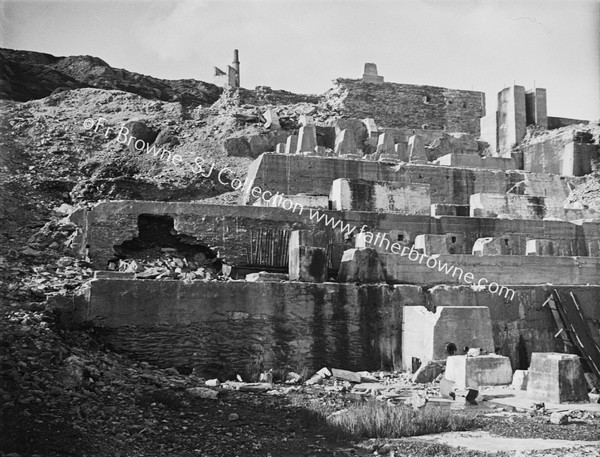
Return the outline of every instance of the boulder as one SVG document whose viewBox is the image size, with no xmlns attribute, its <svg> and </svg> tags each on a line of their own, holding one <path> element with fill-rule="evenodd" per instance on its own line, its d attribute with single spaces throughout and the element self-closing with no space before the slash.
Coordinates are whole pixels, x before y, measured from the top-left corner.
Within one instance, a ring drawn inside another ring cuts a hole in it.
<svg viewBox="0 0 600 457">
<path fill-rule="evenodd" d="M 446 365 L 446 360 L 431 360 L 421 365 L 417 371 L 413 374 L 412 381 L 416 383 L 429 383 L 434 381 L 440 374 L 444 373 Z"/>
<path fill-rule="evenodd" d="M 227 138 L 224 142 L 224 149 L 228 156 L 245 157 L 252 157 L 252 154 L 249 141 L 243 137 L 233 137 Z"/>
<path fill-rule="evenodd" d="M 131 152 L 141 152 L 154 143 L 158 135 L 158 133 L 141 121 L 137 120 L 130 120 L 122 126 L 128 130 L 123 130 L 124 133 L 128 131 L 127 140 L 128 147 Z"/>
</svg>

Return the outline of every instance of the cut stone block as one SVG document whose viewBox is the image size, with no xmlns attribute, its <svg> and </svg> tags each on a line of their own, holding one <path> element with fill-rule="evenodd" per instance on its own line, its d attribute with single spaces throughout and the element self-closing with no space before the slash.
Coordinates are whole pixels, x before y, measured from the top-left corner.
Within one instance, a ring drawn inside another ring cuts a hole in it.
<svg viewBox="0 0 600 457">
<path fill-rule="evenodd" d="M 552 240 L 532 239 L 534 240 L 527 240 L 526 245 L 526 255 L 534 255 L 551 256 L 555 255 L 554 244 Z"/>
<path fill-rule="evenodd" d="M 271 109 L 267 109 L 263 114 L 264 119 L 265 117 L 265 128 L 275 130 L 281 129 L 281 126 L 279 122 L 279 118 L 275 110 Z"/>
<path fill-rule="evenodd" d="M 422 306 L 404 306 L 403 311 L 402 336 L 402 365 L 405 370 L 411 370 L 413 358 L 421 359 L 422 365 L 431 360 L 445 360 L 449 355 L 446 349 L 447 343 L 453 343 L 456 348 L 471 347 L 479 347 L 485 352 L 494 352 L 494 346 L 490 310 L 484 306 L 440 306 L 436 308 L 436 312 L 432 313 Z M 512 372 L 507 384 L 511 384 Z"/>
<path fill-rule="evenodd" d="M 314 120 L 312 116 L 304 114 L 301 114 L 299 118 L 299 122 L 301 126 L 314 126 Z"/>
<path fill-rule="evenodd" d="M 456 383 L 457 389 L 477 389 L 481 386 L 508 385 L 512 383 L 512 369 L 509 357 L 494 355 L 488 355 L 476 357 L 469 357 L 462 355 L 449 356 L 446 365 L 445 378 Z"/>
<path fill-rule="evenodd" d="M 333 376 L 334 377 L 339 379 L 346 380 L 350 382 L 359 383 L 361 382 L 361 375 L 358 373 L 341 369 L 331 368 L 331 372 Z"/>
<path fill-rule="evenodd" d="M 514 244 L 509 237 L 487 237 L 477 239 L 473 246 L 472 254 L 477 256 L 502 255 L 508 255 L 517 254 L 517 252 L 513 252 Z"/>
<path fill-rule="evenodd" d="M 427 158 L 425 150 L 423 141 L 421 137 L 417 135 L 414 135 L 409 138 L 408 145 L 408 150 L 409 162 L 427 163 Z"/>
<path fill-rule="evenodd" d="M 439 375 L 444 373 L 446 364 L 446 360 L 437 360 L 435 361 L 429 361 L 421 365 L 417 371 L 413 374 L 412 381 L 416 383 L 429 383 L 434 381 Z"/>
<path fill-rule="evenodd" d="M 334 150 L 335 154 L 339 156 L 345 154 L 357 154 L 357 147 L 354 136 L 352 131 L 347 129 L 343 129 L 336 137 L 335 148 Z"/>
<path fill-rule="evenodd" d="M 528 376 L 528 370 L 515 370 L 511 384 L 511 388 L 518 390 L 527 390 Z"/>
<path fill-rule="evenodd" d="M 528 396 L 531 400 L 555 403 L 575 402 L 588 401 L 587 385 L 578 355 L 554 353 L 531 353 L 531 359 L 527 391 Z"/>
<path fill-rule="evenodd" d="M 396 144 L 395 145 L 395 153 L 400 161 L 407 162 L 409 161 L 408 148 L 408 143 L 404 142 L 400 142 Z"/>
<path fill-rule="evenodd" d="M 362 77 L 362 81 L 366 83 L 380 84 L 384 82 L 383 76 L 379 76 L 377 70 L 376 64 L 372 63 L 365 63 L 364 68 L 364 73 Z"/>
<path fill-rule="evenodd" d="M 306 152 L 313 153 L 317 144 L 316 129 L 314 125 L 305 125 L 299 129 L 299 137 L 297 147 L 297 153 L 304 153 Z"/>
<path fill-rule="evenodd" d="M 469 205 L 441 204 L 431 204 L 431 217 L 440 216 L 456 216 L 469 217 Z"/>
<path fill-rule="evenodd" d="M 341 283 L 378 283 L 386 281 L 385 274 L 377 253 L 373 248 L 362 248 L 360 249 L 350 249 L 345 251 L 342 258 L 337 279 Z"/>
<path fill-rule="evenodd" d="M 416 250 L 429 256 L 439 254 L 449 254 L 447 247 L 447 237 L 444 235 L 439 235 L 424 234 L 415 236 L 414 246 Z"/>
<path fill-rule="evenodd" d="M 285 152 L 285 144 L 283 143 L 278 143 L 276 146 L 275 152 L 279 154 L 284 154 Z"/>
<path fill-rule="evenodd" d="M 326 249 L 318 247 L 306 246 L 301 245 L 290 250 L 289 257 L 289 277 L 291 281 L 318 282 L 318 283 L 327 281 L 328 270 L 327 265 L 327 258 Z"/>
<path fill-rule="evenodd" d="M 287 137 L 285 148 L 285 154 L 295 154 L 297 151 L 298 140 L 298 136 L 296 135 L 291 135 Z"/>
<path fill-rule="evenodd" d="M 378 141 L 376 153 L 379 154 L 394 155 L 395 151 L 394 139 L 390 133 L 383 133 L 378 137 Z"/>
<path fill-rule="evenodd" d="M 376 211 L 395 212 L 407 214 L 430 214 L 431 199 L 428 184 L 407 184 L 339 178 L 333 181 L 330 194 L 333 210 L 364 211 Z"/>
<path fill-rule="evenodd" d="M 415 236 L 414 248 L 419 251 L 429 256 L 434 255 L 462 254 L 465 250 L 465 242 L 464 235 L 460 234 L 449 234 L 441 235 L 424 234 Z"/>
<path fill-rule="evenodd" d="M 374 119 L 372 118 L 367 118 L 363 120 L 363 122 L 367 129 L 368 139 L 377 139 L 379 135 L 379 131 L 376 124 Z M 376 142 L 375 145 L 376 147 Z"/>
</svg>

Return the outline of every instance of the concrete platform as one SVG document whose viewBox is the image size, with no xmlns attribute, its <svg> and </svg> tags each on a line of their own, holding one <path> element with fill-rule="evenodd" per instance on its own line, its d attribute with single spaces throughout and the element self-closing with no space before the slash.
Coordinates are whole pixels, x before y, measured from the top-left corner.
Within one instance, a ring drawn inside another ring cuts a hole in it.
<svg viewBox="0 0 600 457">
<path fill-rule="evenodd" d="M 480 392 L 488 402 L 519 411 L 529 410 L 533 404 L 538 402 L 529 398 L 526 391 L 510 389 L 510 387 L 492 386 L 482 388 Z M 550 412 L 589 411 L 600 414 L 600 404 L 587 402 L 577 403 L 562 403 L 544 402 L 546 410 Z"/>
</svg>

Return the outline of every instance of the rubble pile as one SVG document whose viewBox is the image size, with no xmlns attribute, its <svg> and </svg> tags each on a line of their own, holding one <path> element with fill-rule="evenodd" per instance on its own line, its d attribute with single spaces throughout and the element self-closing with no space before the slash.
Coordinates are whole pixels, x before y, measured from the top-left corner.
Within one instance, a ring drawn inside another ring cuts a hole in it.
<svg viewBox="0 0 600 457">
<path fill-rule="evenodd" d="M 190 257 L 189 259 L 183 254 L 176 253 L 174 248 L 161 248 L 162 254 L 159 258 L 133 259 L 121 259 L 116 262 L 109 263 L 108 270 L 134 274 L 135 278 L 140 279 L 175 279 L 187 281 L 196 280 L 202 280 L 206 281 L 215 280 L 223 280 L 228 278 L 231 271 L 231 267 L 223 263 L 221 259 L 217 258 L 210 259 L 200 253 Z"/>
</svg>

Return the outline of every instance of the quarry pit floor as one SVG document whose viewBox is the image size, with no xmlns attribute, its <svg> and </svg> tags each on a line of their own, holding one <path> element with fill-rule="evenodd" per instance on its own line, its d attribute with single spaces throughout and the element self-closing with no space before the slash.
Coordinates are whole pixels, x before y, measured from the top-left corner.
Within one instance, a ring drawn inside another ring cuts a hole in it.
<svg viewBox="0 0 600 457">
<path fill-rule="evenodd" d="M 212 398 L 193 395 L 194 388 L 206 389 L 204 379 L 192 374 L 184 375 L 173 369 L 161 369 L 128 358 L 98 344 L 92 331 L 64 331 L 57 326 L 51 312 L 1 307 L 0 332 L 0 398 L 0 456 L 42 456 L 46 457 L 67 456 L 131 457 L 140 456 L 353 456 L 382 455 L 480 457 L 487 455 L 542 455 L 599 456 L 600 414 L 596 411 L 583 411 L 575 405 L 570 412 L 570 424 L 555 425 L 548 422 L 549 412 L 533 414 L 522 409 L 487 401 L 455 413 L 476 415 L 476 428 L 467 431 L 400 439 L 348 436 L 318 417 L 310 406 L 316 403 L 338 411 L 369 400 L 355 393 L 349 383 L 328 379 L 316 386 L 274 384 L 272 389 L 254 392 L 224 388 L 225 382 Z M 436 384 L 408 385 L 404 396 L 416 392 L 435 393 Z M 408 375 L 385 373 L 394 382 L 403 382 Z"/>
</svg>

